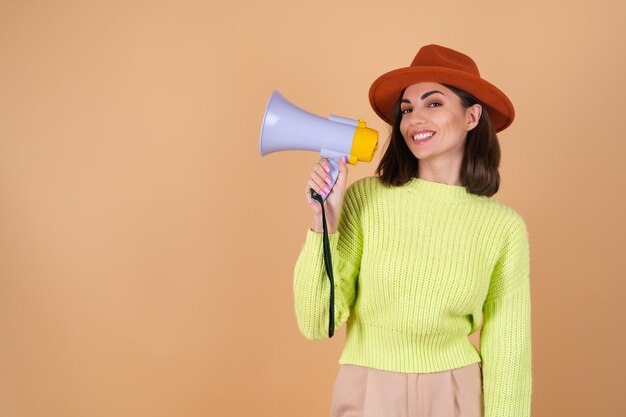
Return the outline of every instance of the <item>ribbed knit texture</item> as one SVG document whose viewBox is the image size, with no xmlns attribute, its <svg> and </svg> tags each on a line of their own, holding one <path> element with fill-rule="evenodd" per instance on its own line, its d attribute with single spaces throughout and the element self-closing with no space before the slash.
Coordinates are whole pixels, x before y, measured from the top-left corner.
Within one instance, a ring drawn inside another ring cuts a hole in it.
<svg viewBox="0 0 626 417">
<path fill-rule="evenodd" d="M 482 362 L 485 417 L 530 417 L 532 380 L 531 363 L 531 327 L 528 232 L 524 220 L 517 212 L 494 199 L 469 193 L 465 187 L 440 183 L 414 178 L 402 187 L 385 187 L 374 177 L 367 177 L 350 185 L 346 190 L 337 231 L 329 235 L 335 282 L 335 327 L 347 322 L 346 341 L 339 363 L 360 365 L 394 372 L 417 373 L 437 372 Z M 324 339 L 328 337 L 329 307 L 329 281 L 324 268 L 322 234 L 309 229 L 294 269 L 294 294 L 296 318 L 301 332 L 309 339 Z M 467 337 L 482 325 L 479 352 Z"/>
</svg>

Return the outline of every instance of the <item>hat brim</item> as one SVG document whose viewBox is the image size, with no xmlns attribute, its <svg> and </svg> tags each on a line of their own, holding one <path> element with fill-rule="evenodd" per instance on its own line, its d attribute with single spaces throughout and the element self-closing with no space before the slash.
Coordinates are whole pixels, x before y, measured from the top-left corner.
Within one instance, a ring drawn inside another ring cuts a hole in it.
<svg viewBox="0 0 626 417">
<path fill-rule="evenodd" d="M 393 107 L 403 89 L 410 85 L 421 82 L 434 82 L 451 85 L 467 92 L 475 97 L 484 105 L 496 132 L 502 131 L 511 124 L 515 116 L 514 108 L 511 102 L 503 92 L 492 84 L 481 78 L 461 71 L 443 67 L 417 67 L 413 66 L 394 70 L 384 74 L 374 81 L 370 88 L 369 95 L 370 104 L 376 113 L 388 123 L 392 125 L 392 115 Z"/>
</svg>

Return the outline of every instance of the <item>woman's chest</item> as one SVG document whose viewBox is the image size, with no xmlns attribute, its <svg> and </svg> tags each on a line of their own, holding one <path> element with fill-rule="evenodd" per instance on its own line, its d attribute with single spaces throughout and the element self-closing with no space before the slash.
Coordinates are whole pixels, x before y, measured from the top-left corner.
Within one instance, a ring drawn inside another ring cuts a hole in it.
<svg viewBox="0 0 626 417">
<path fill-rule="evenodd" d="M 399 214 L 390 221 L 385 221 L 385 227 L 372 228 L 365 227 L 359 284 L 359 291 L 364 297 L 373 296 L 410 303 L 435 298 L 448 300 L 452 309 L 461 311 L 485 298 L 489 287 L 490 278 L 497 259 L 500 245 L 497 229 L 477 216 L 473 216 L 461 209 L 442 212 L 427 210 Z"/>
</svg>

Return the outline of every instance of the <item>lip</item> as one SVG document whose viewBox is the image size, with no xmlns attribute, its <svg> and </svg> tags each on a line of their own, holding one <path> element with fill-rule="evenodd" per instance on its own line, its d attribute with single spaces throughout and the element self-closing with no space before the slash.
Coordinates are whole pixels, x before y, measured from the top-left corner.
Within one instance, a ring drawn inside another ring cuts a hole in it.
<svg viewBox="0 0 626 417">
<path fill-rule="evenodd" d="M 420 129 L 418 130 L 414 130 L 410 132 L 410 139 L 415 143 L 424 143 L 430 141 L 436 134 L 436 132 L 432 130 L 428 129 Z M 416 140 L 412 139 L 417 135 L 426 133 L 433 133 L 431 134 L 433 135 L 426 139 L 420 140 Z"/>
</svg>

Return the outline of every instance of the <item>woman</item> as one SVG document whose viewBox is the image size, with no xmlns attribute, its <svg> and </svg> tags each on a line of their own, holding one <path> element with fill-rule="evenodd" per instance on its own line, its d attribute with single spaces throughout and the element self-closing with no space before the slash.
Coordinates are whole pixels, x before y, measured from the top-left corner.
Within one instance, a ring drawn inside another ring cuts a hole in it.
<svg viewBox="0 0 626 417">
<path fill-rule="evenodd" d="M 363 178 L 346 188 L 347 164 L 341 160 L 339 178 L 331 191 L 326 184 L 328 161 L 320 159 L 307 182 L 307 199 L 313 213 L 313 226 L 309 231 L 293 272 L 296 316 L 300 330 L 309 340 L 327 337 L 329 284 L 323 264 L 321 205 L 310 197 L 309 189 L 329 194 L 325 203 L 335 282 L 335 329 L 347 322 L 346 340 L 333 393 L 331 412 L 332 417 L 376 416 L 483 417 L 530 416 L 532 384 L 528 229 L 519 213 L 490 197 L 498 190 L 500 150 L 496 133 L 508 127 L 514 119 L 514 107 L 502 91 L 480 77 L 475 61 L 461 53 L 435 44 L 421 47 L 410 66 L 385 73 L 371 85 L 369 100 L 377 114 L 392 126 L 389 144 L 374 176 Z M 467 338 L 482 325 L 479 352 Z"/>
</svg>

